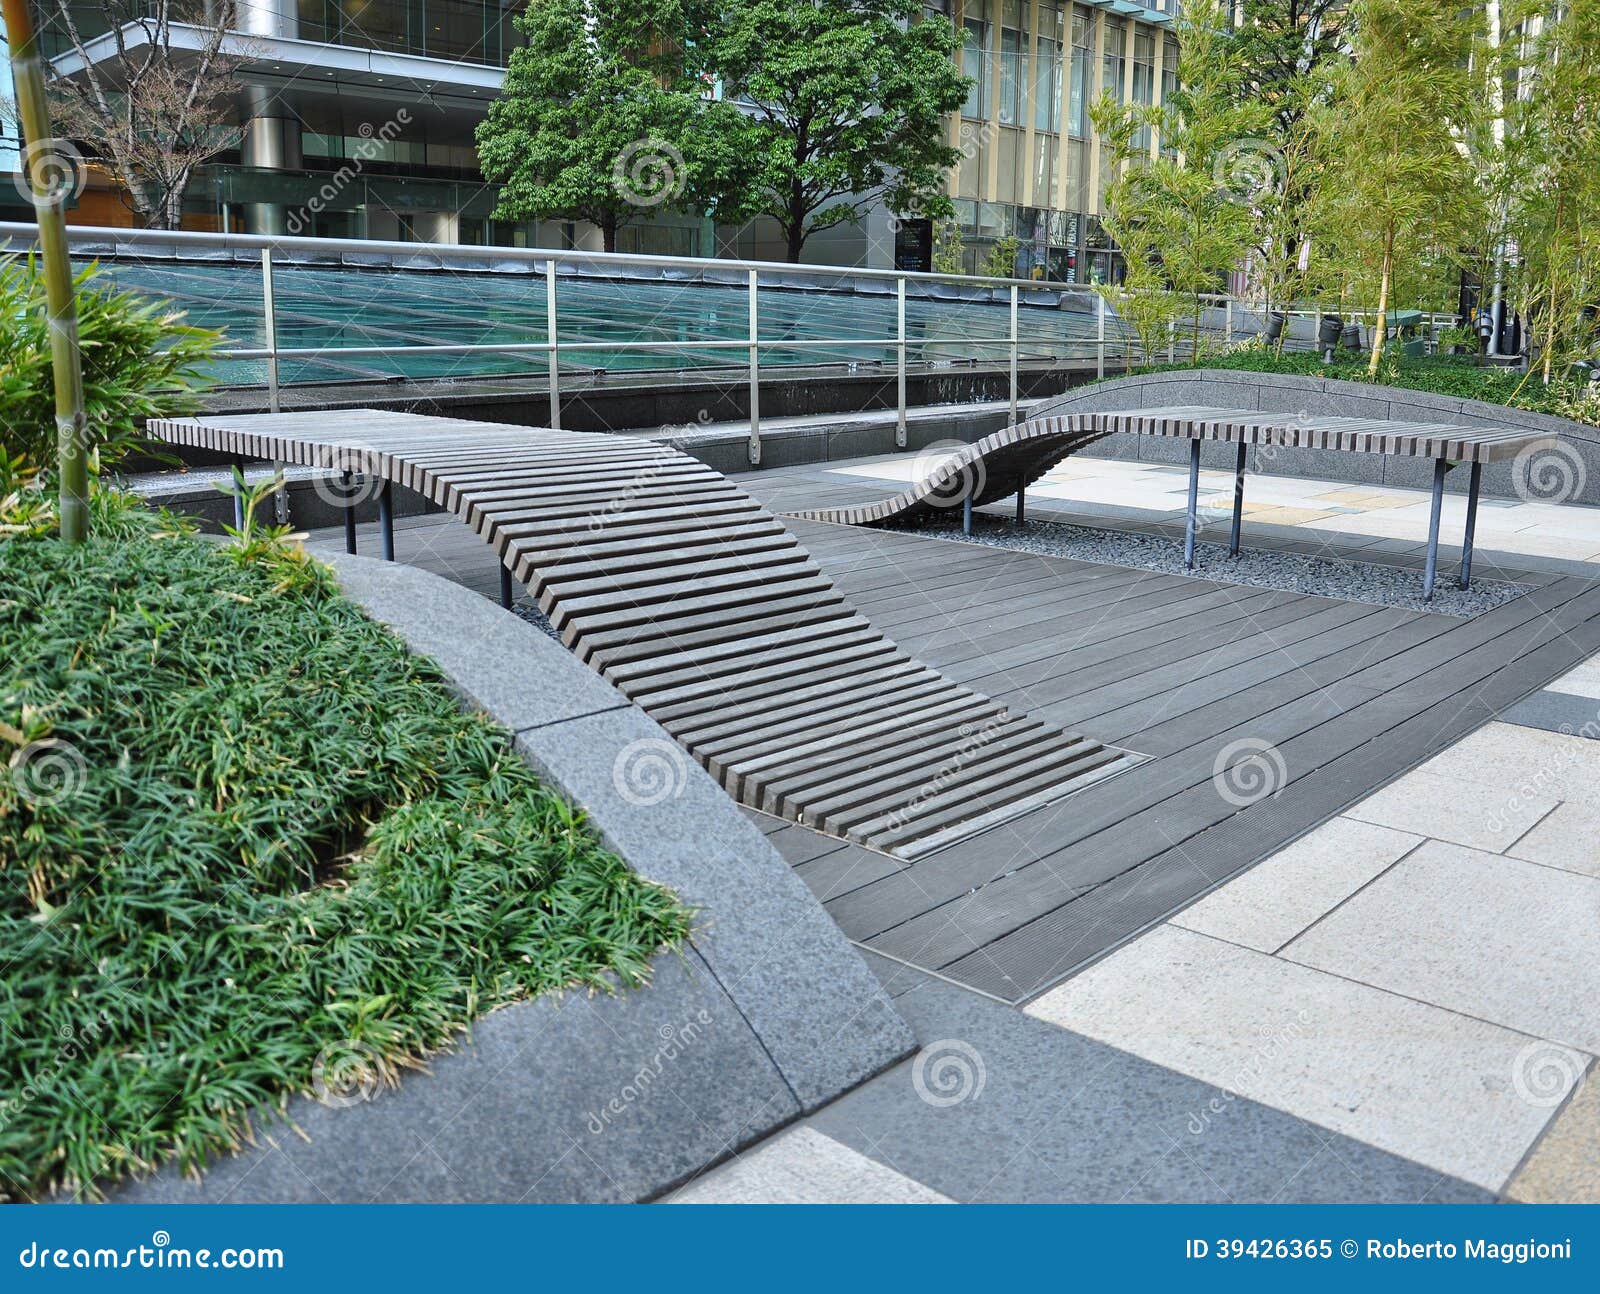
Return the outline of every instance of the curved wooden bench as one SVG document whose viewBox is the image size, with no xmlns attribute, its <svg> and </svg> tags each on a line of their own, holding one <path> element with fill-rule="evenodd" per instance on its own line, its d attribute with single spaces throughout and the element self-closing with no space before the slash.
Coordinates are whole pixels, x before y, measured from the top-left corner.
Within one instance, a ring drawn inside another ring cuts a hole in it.
<svg viewBox="0 0 1600 1294">
<path fill-rule="evenodd" d="M 854 611 L 785 526 L 725 477 L 681 452 L 647 440 L 365 410 L 152 421 L 150 431 L 170 443 L 366 476 L 415 490 L 474 528 L 512 576 L 526 586 L 569 648 L 663 726 L 740 802 L 901 857 L 917 858 L 1122 771 L 1141 758 L 1021 715 L 914 660 Z"/>
<path fill-rule="evenodd" d="M 1018 522 L 1023 519 L 1026 488 L 1072 453 L 1111 434 L 1132 433 L 1187 440 L 1190 448 L 1185 564 L 1194 567 L 1201 444 L 1208 440 L 1236 445 L 1230 554 L 1239 550 L 1247 451 L 1251 445 L 1314 449 L 1431 459 L 1434 469 L 1424 594 L 1433 596 L 1445 475 L 1457 465 L 1471 465 L 1460 586 L 1468 587 L 1483 465 L 1554 447 L 1560 440 L 1555 434 L 1518 429 L 1264 412 L 1197 406 L 1174 406 L 1122 411 L 1084 412 L 1036 417 L 990 435 L 954 453 L 908 489 L 871 504 L 794 513 L 808 519 L 862 525 L 917 519 L 960 505 L 964 530 L 971 533 L 973 508 L 1016 494 Z"/>
</svg>

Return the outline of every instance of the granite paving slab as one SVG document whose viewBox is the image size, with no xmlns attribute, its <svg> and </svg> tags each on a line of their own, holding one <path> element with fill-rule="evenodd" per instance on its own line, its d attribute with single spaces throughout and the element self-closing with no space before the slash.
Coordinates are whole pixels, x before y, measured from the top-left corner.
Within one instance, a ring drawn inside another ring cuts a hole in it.
<svg viewBox="0 0 1600 1294">
<path fill-rule="evenodd" d="M 1031 1003 L 1028 1014 L 1130 1051 L 1139 1056 L 1495 1192 L 1503 1186 L 1553 1114 L 1553 1105 L 1527 1101 L 1515 1085 L 1531 1040 L 1523 1033 L 1164 924 Z M 1589 1060 L 1576 1050 L 1558 1049 L 1572 1083 Z"/>
<path fill-rule="evenodd" d="M 1286 947 L 1281 957 L 1593 1054 L 1600 1049 L 1600 879 L 1430 839 Z"/>
<path fill-rule="evenodd" d="M 1172 917 L 1173 924 L 1266 953 L 1273 953 L 1423 842 L 1423 837 L 1346 817 L 1336 817 Z"/>
</svg>

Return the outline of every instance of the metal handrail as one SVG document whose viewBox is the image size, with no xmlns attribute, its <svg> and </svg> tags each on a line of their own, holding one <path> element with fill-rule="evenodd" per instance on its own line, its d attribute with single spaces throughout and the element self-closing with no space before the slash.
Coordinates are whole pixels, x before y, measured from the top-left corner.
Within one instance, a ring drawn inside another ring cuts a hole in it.
<svg viewBox="0 0 1600 1294">
<path fill-rule="evenodd" d="M 793 350 L 835 350 L 859 346 L 893 348 L 897 385 L 896 446 L 907 447 L 907 380 L 909 341 L 906 322 L 907 285 L 946 284 L 980 287 L 1006 301 L 1008 324 L 1006 335 L 917 340 L 923 351 L 943 345 L 1007 348 L 1010 422 L 1017 422 L 1022 341 L 1019 313 L 1025 295 L 1094 295 L 1094 339 L 1064 339 L 1067 346 L 1094 350 L 1097 377 L 1105 376 L 1107 346 L 1126 339 L 1107 337 L 1107 296 L 1118 292 L 1093 286 L 970 275 L 795 264 L 783 262 L 599 252 L 579 249 L 512 248 L 77 226 L 67 231 L 73 245 L 161 246 L 180 256 L 183 250 L 228 249 L 258 253 L 265 315 L 266 347 L 228 347 L 215 352 L 219 360 L 266 360 L 269 409 L 280 411 L 280 363 L 287 359 L 376 358 L 398 355 L 546 354 L 550 426 L 561 427 L 560 355 L 564 352 L 655 352 L 741 350 L 747 352 L 750 418 L 749 461 L 756 466 L 761 460 L 759 351 L 762 345 Z M 442 268 L 452 262 L 525 263 L 546 282 L 546 340 L 541 342 L 455 343 L 313 347 L 279 347 L 274 286 L 274 254 L 297 253 L 324 255 L 340 262 L 350 255 L 404 257 L 411 261 L 435 259 Z M 573 263 L 680 270 L 722 276 L 732 288 L 744 276 L 748 295 L 748 329 L 745 337 L 690 340 L 561 342 L 558 329 L 557 286 L 559 267 Z M 787 279 L 892 281 L 896 305 L 896 334 L 892 337 L 760 338 L 759 287 L 762 273 Z M 1204 294 L 1198 299 L 1204 307 L 1224 310 L 1223 344 L 1232 343 L 1238 306 L 1265 314 L 1266 308 L 1225 294 Z M 0 244 L 37 237 L 33 224 L 0 222 Z M 1319 308 L 1275 307 L 1289 318 L 1321 315 Z M 1178 355 L 1178 331 L 1169 327 L 1166 351 L 1169 363 Z M 1453 316 L 1427 315 L 1430 329 Z"/>
</svg>

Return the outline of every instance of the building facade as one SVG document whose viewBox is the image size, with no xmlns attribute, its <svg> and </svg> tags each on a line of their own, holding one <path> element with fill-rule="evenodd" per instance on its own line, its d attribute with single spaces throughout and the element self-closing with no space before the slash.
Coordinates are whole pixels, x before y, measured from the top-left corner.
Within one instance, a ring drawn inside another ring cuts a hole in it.
<svg viewBox="0 0 1600 1294">
<path fill-rule="evenodd" d="M 521 0 L 245 0 L 224 50 L 237 62 L 239 144 L 200 171 L 186 195 L 185 228 L 478 244 L 598 247 L 598 232 L 573 222 L 493 221 L 495 192 L 478 171 L 472 132 L 503 81 L 503 66 L 518 37 L 511 20 Z M 1116 275 L 1115 253 L 1103 244 L 1098 217 L 1107 180 L 1088 108 L 1104 87 L 1128 102 L 1158 102 L 1177 64 L 1169 0 L 1091 0 L 927 0 L 926 11 L 949 19 L 964 38 L 959 60 L 976 85 L 949 132 L 963 159 L 949 177 L 969 269 L 981 264 L 996 240 L 1015 238 L 1020 275 L 1086 283 Z M 713 230 L 690 218 L 625 226 L 619 251 L 781 258 L 776 231 L 759 221 L 744 229 Z M 874 211 L 861 225 L 813 237 L 807 260 L 890 267 L 904 241 L 904 228 L 885 211 Z M 95 173 L 68 217 L 79 224 L 131 224 L 112 177 Z M 96 3 L 74 3 L 88 58 L 114 77 L 118 48 Z M 47 48 L 62 75 L 81 74 L 82 59 L 41 4 Z M 15 128 L 8 124 L 0 145 L 0 164 L 16 167 Z M 205 32 L 178 25 L 171 40 L 198 48 Z"/>
</svg>

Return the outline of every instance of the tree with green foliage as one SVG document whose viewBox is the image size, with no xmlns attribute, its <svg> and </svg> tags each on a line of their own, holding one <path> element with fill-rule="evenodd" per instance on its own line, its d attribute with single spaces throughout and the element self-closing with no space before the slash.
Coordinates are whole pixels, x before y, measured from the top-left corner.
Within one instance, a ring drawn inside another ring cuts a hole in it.
<svg viewBox="0 0 1600 1294">
<path fill-rule="evenodd" d="M 1550 383 L 1558 365 L 1594 354 L 1600 308 L 1600 0 L 1569 0 L 1556 12 L 1545 12 L 1536 37 L 1528 42 L 1526 91 L 1507 105 L 1506 135 L 1511 139 L 1518 181 L 1511 191 L 1509 232 L 1520 254 L 1524 318 L 1537 333 L 1543 382 Z"/>
<path fill-rule="evenodd" d="M 981 271 L 984 276 L 999 278 L 1010 278 L 1015 277 L 1019 243 L 1016 237 L 1007 235 L 995 240 L 991 246 Z"/>
<path fill-rule="evenodd" d="M 1470 68 L 1479 15 L 1451 0 L 1358 0 L 1353 9 L 1352 62 L 1338 70 L 1328 135 L 1330 196 L 1325 212 L 1344 276 L 1357 294 L 1377 297 L 1369 371 L 1376 376 L 1385 348 L 1386 320 L 1398 274 L 1459 260 L 1462 240 L 1473 222 L 1472 205 L 1479 199 L 1463 142 L 1482 106 Z"/>
<path fill-rule="evenodd" d="M 1270 110 L 1246 95 L 1241 61 L 1229 42 L 1229 16 L 1220 0 L 1184 0 L 1176 19 L 1179 48 L 1176 89 L 1158 106 L 1119 103 L 1107 92 L 1091 108 L 1093 120 L 1104 140 L 1101 163 L 1114 169 L 1105 200 L 1104 226 L 1123 254 L 1130 297 L 1117 299 L 1138 333 L 1147 359 L 1158 348 L 1160 335 L 1185 310 L 1192 316 L 1192 346 L 1199 353 L 1202 297 L 1222 287 L 1225 275 L 1241 266 L 1253 239 L 1252 199 L 1272 164 L 1272 150 L 1261 143 Z M 1153 156 L 1142 132 L 1154 130 L 1161 149 Z"/>
<path fill-rule="evenodd" d="M 131 452 L 150 444 L 141 427 L 148 418 L 176 416 L 193 411 L 222 334 L 193 326 L 170 301 L 154 300 L 106 283 L 95 265 L 81 269 L 70 281 L 76 317 L 74 333 L 82 353 L 81 392 L 85 431 L 81 439 L 90 476 L 114 467 Z M 0 334 L 0 461 L 21 461 L 16 475 L 47 473 L 56 453 L 53 413 L 54 324 L 47 307 L 47 281 L 36 256 L 0 256 L 0 317 L 12 321 Z"/>
<path fill-rule="evenodd" d="M 954 218 L 946 218 L 935 222 L 933 230 L 932 271 L 943 274 L 964 274 L 965 247 L 960 225 Z"/>
<path fill-rule="evenodd" d="M 743 197 L 751 178 L 747 123 L 737 108 L 704 96 L 704 46 L 696 41 L 705 16 L 686 0 L 533 0 L 514 22 L 526 41 L 509 59 L 504 87 L 476 131 L 480 162 L 485 177 L 501 185 L 495 218 L 588 220 L 601 230 L 605 251 L 615 251 L 617 229 L 647 214 L 673 211 L 743 215 Z"/>
<path fill-rule="evenodd" d="M 1260 183 L 1250 197 L 1255 229 L 1251 255 L 1251 277 L 1269 309 L 1290 304 L 1320 287 L 1321 250 L 1313 230 L 1326 174 L 1322 146 L 1337 68 L 1348 61 L 1347 25 L 1350 0 L 1240 0 L 1240 20 L 1227 38 L 1241 69 L 1243 96 L 1270 109 L 1260 152 Z"/>
<path fill-rule="evenodd" d="M 946 172 L 960 157 L 947 138 L 947 118 L 961 107 L 971 83 L 953 63 L 961 41 L 946 18 L 924 14 L 920 0 L 725 0 L 705 37 L 707 55 L 730 98 L 743 100 L 749 108 L 758 181 L 750 212 L 771 215 L 783 232 L 788 260 L 797 262 L 809 235 L 859 221 L 867 209 L 882 200 L 892 211 L 940 219 L 954 209 L 944 191 Z"/>
</svg>

